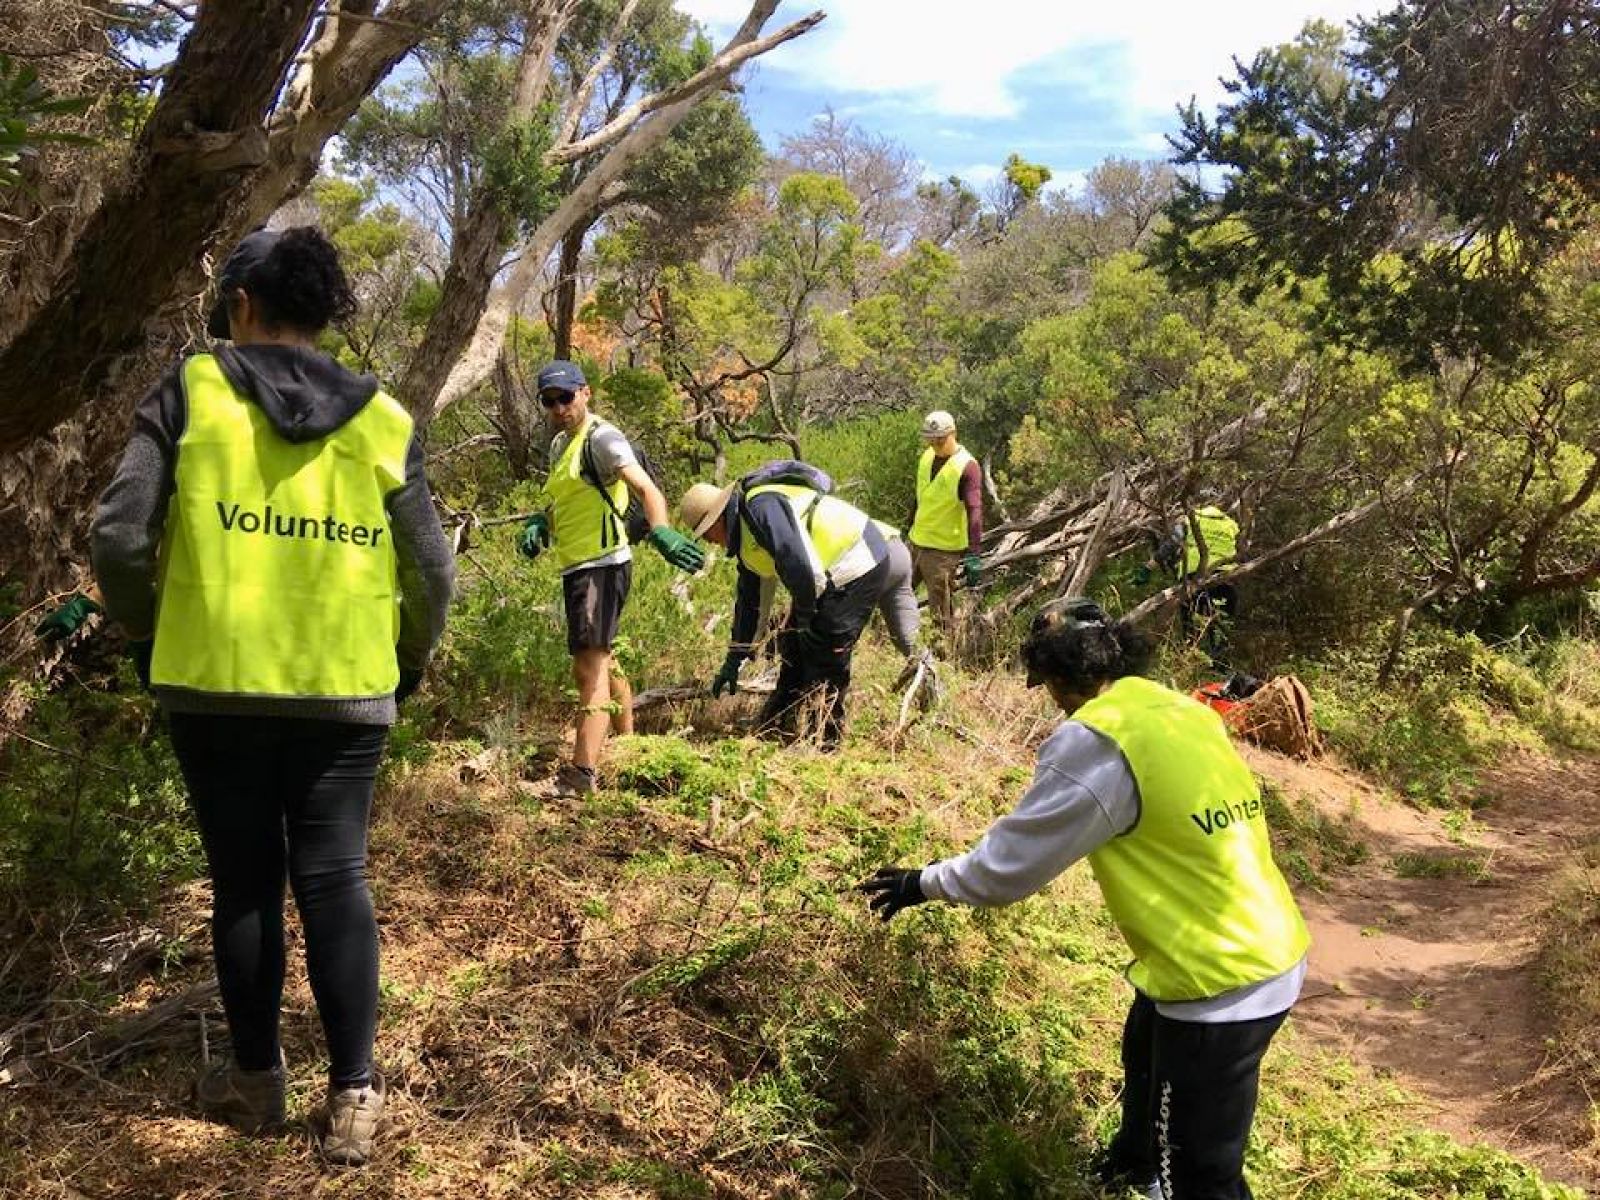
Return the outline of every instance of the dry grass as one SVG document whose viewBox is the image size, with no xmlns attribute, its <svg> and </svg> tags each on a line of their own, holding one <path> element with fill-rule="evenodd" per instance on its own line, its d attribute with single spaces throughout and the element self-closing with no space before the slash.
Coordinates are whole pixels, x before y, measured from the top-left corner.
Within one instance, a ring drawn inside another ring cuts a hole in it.
<svg viewBox="0 0 1600 1200">
<path fill-rule="evenodd" d="M 0 1194 L 43 1197 L 412 1196 L 802 1196 L 825 1148 L 775 1136 L 734 1099 L 773 1066 L 786 1031 L 768 1021 L 779 995 L 807 1020 L 860 1012 L 883 938 L 842 890 L 862 873 L 862 851 L 838 840 L 853 828 L 865 841 L 923 811 L 945 841 L 979 829 L 1006 793 L 959 783 L 1023 762 L 1044 723 L 1035 698 L 1002 681 L 972 685 L 961 715 L 969 740 L 913 729 L 910 746 L 893 753 L 866 729 L 857 754 L 829 760 L 804 747 L 781 752 L 759 742 L 730 743 L 727 772 L 696 793 L 692 779 L 634 774 L 631 788 L 584 803 L 541 799 L 510 761 L 464 748 L 391 780 L 377 802 L 371 866 L 384 950 L 379 1052 L 391 1085 L 390 1119 L 375 1163 L 357 1176 L 325 1173 L 302 1127 L 321 1099 L 322 1039 L 294 940 L 283 1021 L 296 1132 L 280 1138 L 242 1139 L 193 1118 L 186 1093 L 207 1041 L 213 1054 L 226 1048 L 220 1012 L 188 1013 L 108 1062 L 88 1050 L 112 1022 L 209 978 L 206 955 L 189 952 L 117 992 L 83 1002 L 57 997 L 48 1026 L 56 1050 L 41 1085 L 12 1093 L 0 1121 Z M 871 1180 L 876 1195 L 920 1195 L 921 1174 L 894 1145 L 866 1142 L 852 1162 L 831 1161 L 828 1174 Z M 189 889 L 165 911 L 166 936 L 203 951 L 203 889 Z M 662 747 L 646 738 L 616 747 L 616 770 L 645 772 Z M 939 776 L 929 780 L 929 745 L 939 746 Z M 870 672 L 862 693 L 885 688 Z M 807 878 L 801 864 L 833 874 Z"/>
</svg>

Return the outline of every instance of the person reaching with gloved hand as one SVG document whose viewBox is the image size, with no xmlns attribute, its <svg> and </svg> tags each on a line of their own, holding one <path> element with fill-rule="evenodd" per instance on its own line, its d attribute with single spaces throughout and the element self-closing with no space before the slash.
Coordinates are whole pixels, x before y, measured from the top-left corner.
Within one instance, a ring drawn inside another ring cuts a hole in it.
<svg viewBox="0 0 1600 1200">
<path fill-rule="evenodd" d="M 696 483 L 682 496 L 680 519 L 695 535 L 726 549 L 739 566 L 730 648 L 712 686 L 713 695 L 736 690 L 740 665 L 752 655 L 760 617 L 763 580 L 778 580 L 790 594 L 791 605 L 786 625 L 778 634 L 780 665 L 777 683 L 762 712 L 762 726 L 793 736 L 801 706 L 815 694 L 823 696 L 823 748 L 834 749 L 841 743 L 855 645 L 892 582 L 889 542 L 881 527 L 861 510 L 800 480 L 775 476 L 771 483 L 746 477 L 751 486 Z"/>
<path fill-rule="evenodd" d="M 1129 1185 L 1154 1200 L 1249 1200 L 1242 1164 L 1256 1105 L 1260 1061 L 1303 986 L 1310 938 L 1298 907 L 1273 860 L 1259 785 L 1230 742 L 1220 717 L 1205 705 L 1143 677 L 1149 646 L 1130 625 L 1110 620 L 1092 601 L 1070 597 L 1041 609 L 1021 650 L 1030 686 L 1043 684 L 1068 718 L 1040 747 L 1034 780 L 1013 812 L 999 819 L 971 851 L 921 868 L 885 867 L 860 885 L 872 911 L 887 921 L 903 909 L 932 900 L 976 906 L 1010 905 L 1043 888 L 1072 863 L 1087 857 L 1113 920 L 1134 954 L 1127 976 L 1135 991 L 1122 1037 L 1122 1123 L 1101 1165 L 1105 1183 Z"/>
<path fill-rule="evenodd" d="M 333 244 L 314 227 L 252 233 L 226 258 L 208 332 L 229 344 L 185 358 L 139 406 L 126 450 L 95 514 L 91 534 L 92 563 L 107 615 L 127 632 L 141 675 L 163 708 L 204 846 L 213 890 L 213 950 L 231 1051 L 197 1080 L 196 1097 L 203 1114 L 249 1132 L 275 1128 L 285 1119 L 285 1077 L 278 1021 L 285 968 L 283 900 L 287 880 L 301 915 L 307 970 L 331 1058 L 320 1148 L 331 1162 L 365 1163 L 384 1104 L 384 1083 L 372 1060 L 378 1008 L 378 933 L 366 874 L 367 832 L 375 780 L 398 704 L 418 683 L 443 630 L 454 579 L 453 555 L 435 510 L 412 417 L 369 376 L 354 375 L 316 347 L 323 329 L 353 314 L 356 302 Z"/>
<path fill-rule="evenodd" d="M 647 531 L 644 539 L 672 566 L 692 574 L 704 566 L 704 552 L 688 537 L 671 526 L 666 500 L 625 434 L 590 410 L 591 391 L 578 364 L 558 359 L 541 368 L 536 385 L 540 402 L 556 431 L 549 454 L 550 471 L 541 495 L 545 507 L 530 517 L 518 537 L 519 552 L 531 559 L 552 548 L 561 576 L 569 652 L 580 706 L 571 760 L 558 769 L 555 785 L 557 795 L 580 796 L 596 791 L 598 760 L 608 732 L 632 732 L 632 689 L 612 654 L 632 582 L 632 552 L 628 528 L 630 495 L 638 500 Z"/>
</svg>

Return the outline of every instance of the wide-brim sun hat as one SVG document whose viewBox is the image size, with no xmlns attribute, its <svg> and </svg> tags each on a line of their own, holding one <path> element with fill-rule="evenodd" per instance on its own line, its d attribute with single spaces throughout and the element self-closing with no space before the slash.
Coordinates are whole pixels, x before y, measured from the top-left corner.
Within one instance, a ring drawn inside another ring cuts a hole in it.
<svg viewBox="0 0 1600 1200">
<path fill-rule="evenodd" d="M 924 439 L 932 441 L 940 440 L 956 431 L 956 423 L 952 414 L 943 410 L 935 410 L 926 415 L 921 427 L 921 435 Z"/>
<path fill-rule="evenodd" d="M 679 514 L 681 523 L 697 537 L 703 537 L 725 510 L 734 491 L 735 484 L 720 488 L 712 483 L 694 483 L 684 494 L 680 503 Z"/>
</svg>

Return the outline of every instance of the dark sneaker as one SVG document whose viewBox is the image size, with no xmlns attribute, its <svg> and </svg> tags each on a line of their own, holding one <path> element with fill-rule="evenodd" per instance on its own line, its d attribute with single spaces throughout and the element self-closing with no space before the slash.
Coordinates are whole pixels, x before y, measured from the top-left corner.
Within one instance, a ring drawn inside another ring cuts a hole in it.
<svg viewBox="0 0 1600 1200">
<path fill-rule="evenodd" d="M 597 774 L 593 768 L 586 768 L 569 762 L 562 764 L 555 774 L 553 785 L 553 794 L 557 797 L 574 798 L 592 795 L 597 789 Z"/>
<path fill-rule="evenodd" d="M 363 1166 L 370 1158 L 375 1134 L 384 1109 L 386 1090 L 382 1075 L 375 1066 L 368 1086 L 330 1090 L 322 1142 L 322 1155 L 331 1163 L 347 1166 Z"/>
<path fill-rule="evenodd" d="M 195 1100 L 206 1119 L 229 1125 L 245 1133 L 258 1133 L 282 1126 L 285 1119 L 285 1074 L 281 1064 L 271 1069 L 254 1071 L 242 1069 L 226 1058 L 201 1073 L 195 1084 Z"/>
</svg>

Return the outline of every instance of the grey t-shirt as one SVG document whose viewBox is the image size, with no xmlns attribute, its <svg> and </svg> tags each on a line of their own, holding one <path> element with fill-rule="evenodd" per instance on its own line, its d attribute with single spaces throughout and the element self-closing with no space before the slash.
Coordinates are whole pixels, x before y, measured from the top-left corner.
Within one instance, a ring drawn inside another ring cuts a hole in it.
<svg viewBox="0 0 1600 1200">
<path fill-rule="evenodd" d="M 638 460 L 624 434 L 614 426 L 595 416 L 589 437 L 594 459 L 601 483 L 608 488 L 615 484 L 626 467 L 637 464 Z M 563 571 L 563 575 L 602 566 L 632 561 L 631 547 L 624 541 L 621 546 L 607 554 L 572 566 Z M 548 463 L 556 464 L 569 443 L 569 435 L 563 431 L 555 435 L 550 446 Z M 559 521 L 559 514 L 553 514 L 555 520 Z"/>
</svg>

